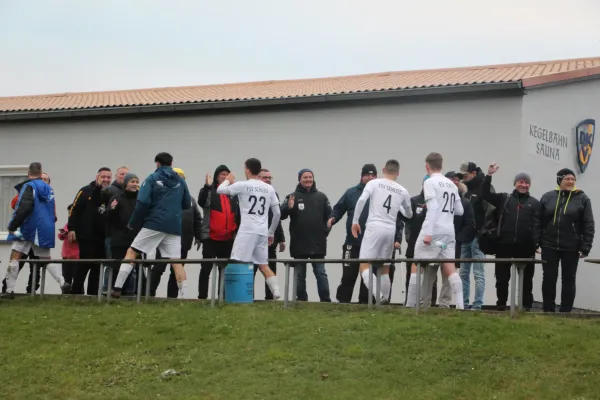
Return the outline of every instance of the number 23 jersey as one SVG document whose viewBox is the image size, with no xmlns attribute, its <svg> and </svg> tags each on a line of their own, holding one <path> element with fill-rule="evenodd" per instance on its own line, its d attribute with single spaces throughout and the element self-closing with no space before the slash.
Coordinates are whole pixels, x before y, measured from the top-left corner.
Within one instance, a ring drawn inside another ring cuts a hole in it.
<svg viewBox="0 0 600 400">
<path fill-rule="evenodd" d="M 238 232 L 244 232 L 268 236 L 268 221 L 269 209 L 274 205 L 279 206 L 279 202 L 274 188 L 270 185 L 256 179 L 236 182 L 228 187 L 230 195 L 237 196 L 241 213 L 241 222 Z"/>
<path fill-rule="evenodd" d="M 380 178 L 369 181 L 365 186 L 364 191 L 370 194 L 369 207 L 369 212 L 366 226 L 373 228 L 381 227 L 382 228 L 396 229 L 396 225 L 398 213 L 405 214 L 405 210 L 411 210 L 410 196 L 407 190 L 397 182 Z"/>
</svg>

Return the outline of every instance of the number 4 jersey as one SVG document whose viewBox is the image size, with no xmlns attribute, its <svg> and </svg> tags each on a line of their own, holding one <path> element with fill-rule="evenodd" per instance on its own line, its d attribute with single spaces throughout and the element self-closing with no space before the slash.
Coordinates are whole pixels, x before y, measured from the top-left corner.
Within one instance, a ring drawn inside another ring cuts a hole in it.
<svg viewBox="0 0 600 400">
<path fill-rule="evenodd" d="M 370 199 L 369 211 L 366 228 L 387 228 L 395 230 L 398 214 L 401 213 L 407 218 L 412 218 L 412 213 L 410 196 L 407 190 L 402 186 L 396 182 L 389 179 L 379 178 L 370 181 L 366 184 L 362 194 L 357 203 L 354 214 L 353 223 L 358 223 L 362 210 L 367 199 Z"/>
<path fill-rule="evenodd" d="M 276 193 L 272 186 L 256 179 L 250 179 L 245 181 L 241 181 L 230 184 L 226 180 L 217 188 L 217 192 L 221 194 L 227 194 L 231 196 L 237 196 L 241 213 L 241 221 L 238 233 L 242 232 L 262 235 L 267 236 L 272 236 L 274 232 L 269 232 L 268 220 L 269 208 L 279 207 L 279 202 Z M 275 221 L 275 228 L 279 220 Z"/>
<path fill-rule="evenodd" d="M 428 210 L 420 233 L 429 233 L 437 235 L 450 235 L 454 236 L 454 215 L 463 215 L 463 210 L 457 186 L 450 180 L 440 173 L 433 173 L 429 179 L 425 180 L 423 184 L 424 198 L 428 205 Z M 432 219 L 435 226 L 430 226 Z"/>
</svg>

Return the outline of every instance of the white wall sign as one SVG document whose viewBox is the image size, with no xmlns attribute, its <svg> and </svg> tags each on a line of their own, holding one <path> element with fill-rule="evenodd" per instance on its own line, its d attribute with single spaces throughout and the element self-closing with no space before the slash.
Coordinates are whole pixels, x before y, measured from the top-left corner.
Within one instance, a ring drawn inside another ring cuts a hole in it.
<svg viewBox="0 0 600 400">
<path fill-rule="evenodd" d="M 558 163 L 563 163 L 569 155 L 568 148 L 568 138 L 567 136 L 533 124 L 529 124 L 528 142 L 528 153 Z"/>
</svg>

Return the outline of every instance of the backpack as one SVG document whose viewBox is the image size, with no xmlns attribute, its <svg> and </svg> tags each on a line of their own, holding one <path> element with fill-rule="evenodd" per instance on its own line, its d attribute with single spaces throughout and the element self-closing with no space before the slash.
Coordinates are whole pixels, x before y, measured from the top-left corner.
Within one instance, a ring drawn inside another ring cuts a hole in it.
<svg viewBox="0 0 600 400">
<path fill-rule="evenodd" d="M 497 250 L 497 245 L 500 234 L 504 213 L 511 196 L 512 195 L 508 194 L 501 210 L 497 209 L 493 211 L 487 219 L 485 224 L 478 235 L 479 243 L 479 248 L 485 255 L 495 255 Z"/>
</svg>

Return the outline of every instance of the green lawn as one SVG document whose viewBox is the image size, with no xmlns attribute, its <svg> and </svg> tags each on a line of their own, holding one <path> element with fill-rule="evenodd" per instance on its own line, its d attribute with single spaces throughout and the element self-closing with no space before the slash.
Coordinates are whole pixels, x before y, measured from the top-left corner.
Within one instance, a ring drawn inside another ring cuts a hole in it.
<svg viewBox="0 0 600 400">
<path fill-rule="evenodd" d="M 600 397 L 600 320 L 527 315 L 511 320 L 507 315 L 430 310 L 427 315 L 415 316 L 413 312 L 396 308 L 372 312 L 358 306 L 304 304 L 292 310 L 283 310 L 280 302 L 212 309 L 207 304 L 195 302 L 160 302 L 139 306 L 127 301 L 99 305 L 92 300 L 19 298 L 0 302 L 0 399 L 15 399 L 345 399 L 596 399 Z M 163 379 L 161 373 L 173 368 L 182 374 Z"/>
</svg>

